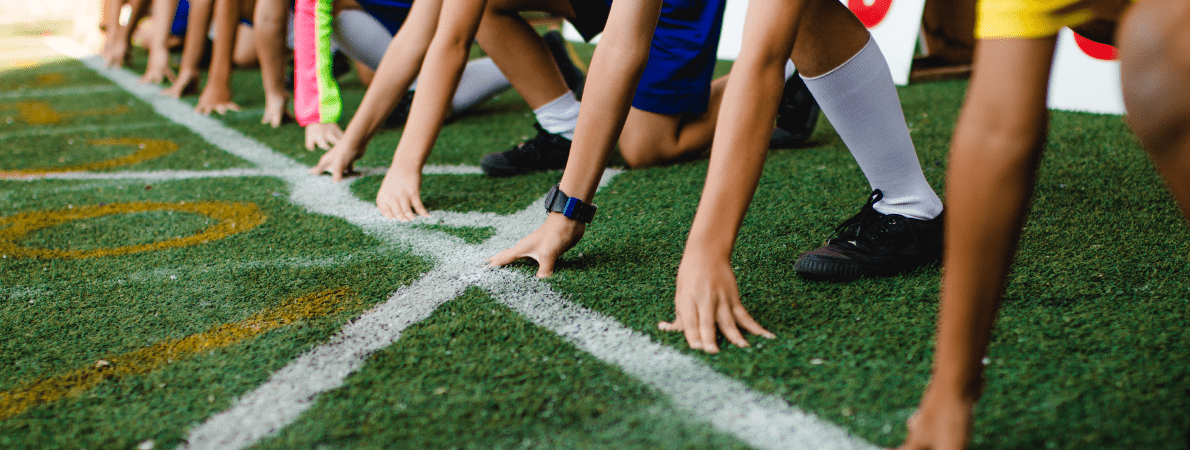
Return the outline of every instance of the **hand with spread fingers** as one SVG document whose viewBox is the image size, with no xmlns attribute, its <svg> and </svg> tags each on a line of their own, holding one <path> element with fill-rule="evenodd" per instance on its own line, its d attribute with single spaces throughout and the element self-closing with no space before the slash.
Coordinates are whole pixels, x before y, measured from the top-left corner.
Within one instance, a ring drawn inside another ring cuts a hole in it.
<svg viewBox="0 0 1190 450">
<path fill-rule="evenodd" d="M 748 314 L 739 297 L 737 283 L 729 261 L 720 261 L 688 250 L 680 265 L 677 277 L 675 301 L 675 318 L 673 322 L 660 322 L 658 328 L 664 331 L 683 331 L 688 344 L 691 348 L 713 353 L 718 353 L 717 335 L 721 331 L 728 341 L 739 347 L 748 347 L 750 343 L 742 336 L 741 329 L 753 334 L 772 339 L 775 335 L 762 327 Z"/>
<path fill-rule="evenodd" d="M 429 213 L 422 204 L 419 190 L 421 178 L 420 172 L 408 172 L 397 170 L 389 170 L 384 179 L 377 195 L 376 203 L 383 216 L 390 219 L 397 219 L 403 221 L 410 221 L 420 216 L 429 217 Z"/>
<path fill-rule="evenodd" d="M 138 81 L 142 84 L 160 84 L 167 81 L 171 83 L 176 80 L 176 76 L 169 66 L 168 59 L 168 51 L 150 52 L 148 62 L 144 73 Z"/>
<path fill-rule="evenodd" d="M 208 85 L 201 94 L 196 104 L 195 112 L 205 115 L 215 112 L 222 115 L 230 111 L 240 111 L 240 107 L 231 100 L 231 93 L 229 90 L 210 85 Z"/>
<path fill-rule="evenodd" d="M 310 174 L 317 175 L 326 172 L 330 173 L 334 182 L 341 182 L 344 176 L 354 173 L 353 163 L 362 157 L 364 153 L 363 149 L 347 140 L 339 140 L 329 151 L 322 155 L 317 165 L 309 171 Z"/>
<path fill-rule="evenodd" d="M 568 218 L 561 213 L 551 212 L 542 226 L 513 246 L 488 259 L 488 263 L 493 266 L 504 266 L 521 259 L 528 258 L 537 261 L 539 268 L 536 274 L 537 278 L 546 278 L 552 274 L 557 260 L 567 251 L 575 246 L 581 239 L 585 231 L 586 224 Z"/>
<path fill-rule="evenodd" d="M 305 126 L 305 147 L 307 151 L 313 151 L 316 147 L 325 150 L 330 150 L 339 142 L 343 135 L 343 130 L 339 127 L 337 123 L 313 123 Z"/>
</svg>

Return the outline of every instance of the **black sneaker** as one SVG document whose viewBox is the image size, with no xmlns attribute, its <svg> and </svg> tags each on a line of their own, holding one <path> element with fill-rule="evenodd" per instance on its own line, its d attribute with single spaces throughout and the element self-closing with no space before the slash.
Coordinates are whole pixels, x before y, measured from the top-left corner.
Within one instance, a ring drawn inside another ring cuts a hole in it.
<svg viewBox="0 0 1190 450">
<path fill-rule="evenodd" d="M 859 213 L 845 221 L 836 228 L 835 235 L 821 248 L 802 254 L 795 263 L 795 269 L 798 275 L 810 279 L 834 281 L 848 281 L 864 277 L 890 276 L 940 260 L 942 248 L 942 216 L 927 220 L 914 219 L 895 214 L 888 215 L 877 212 L 872 206 L 884 196 L 880 190 L 874 190 Z"/>
<path fill-rule="evenodd" d="M 504 177 L 525 174 L 533 171 L 558 170 L 565 168 L 572 141 L 558 134 L 549 133 L 538 123 L 533 124 L 538 131 L 537 136 L 507 151 L 485 155 L 480 164 L 483 171 L 486 175 L 494 177 Z"/>
<path fill-rule="evenodd" d="M 545 33 L 542 37 L 562 75 L 568 88 L 573 91 L 577 99 L 581 100 L 582 93 L 585 79 L 585 75 L 583 71 L 577 67 L 570 55 L 569 45 L 562 36 L 560 32 L 555 30 Z"/>
<path fill-rule="evenodd" d="M 390 128 L 396 128 L 404 126 L 408 119 L 412 101 L 415 91 L 409 89 L 397 104 L 394 109 L 384 121 L 384 126 Z"/>
<path fill-rule="evenodd" d="M 778 111 L 775 128 L 771 136 L 769 148 L 789 148 L 799 146 L 809 139 L 815 129 L 819 116 L 820 109 L 810 92 L 799 75 L 794 73 L 785 83 Z"/>
</svg>

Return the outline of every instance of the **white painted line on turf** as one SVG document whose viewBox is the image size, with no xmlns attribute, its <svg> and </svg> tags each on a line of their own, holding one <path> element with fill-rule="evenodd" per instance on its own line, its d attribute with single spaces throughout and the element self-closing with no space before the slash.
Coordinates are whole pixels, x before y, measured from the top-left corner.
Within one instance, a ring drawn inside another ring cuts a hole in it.
<svg viewBox="0 0 1190 450">
<path fill-rule="evenodd" d="M 647 336 L 624 326 L 614 319 L 571 303 L 544 284 L 524 275 L 508 271 L 490 271 L 479 283 L 496 299 L 537 325 L 551 330 L 602 361 L 618 366 L 624 371 L 670 397 L 674 405 L 757 448 L 766 449 L 872 449 L 872 445 L 850 435 L 839 427 L 789 405 L 777 396 L 758 393 L 740 382 L 718 373 L 695 358 L 653 341 Z"/>
<path fill-rule="evenodd" d="M 371 353 L 389 346 L 398 339 L 405 328 L 426 318 L 442 304 L 460 295 L 471 282 L 459 278 L 448 269 L 441 267 L 432 271 L 413 284 L 400 289 L 384 304 L 347 325 L 328 342 L 304 354 L 273 375 L 260 387 L 239 399 L 233 407 L 210 418 L 203 424 L 191 430 L 182 449 L 239 449 L 248 447 L 283 428 L 312 406 L 319 394 L 341 386 L 346 376 L 360 367 Z"/>
<path fill-rule="evenodd" d="M 216 121 L 193 121 L 179 113 L 179 119 L 163 114 L 202 135 L 222 138 L 211 143 L 247 160 L 285 169 L 282 177 L 292 186 L 291 201 L 313 212 L 342 218 L 385 242 L 406 246 L 435 263 L 436 268 L 409 286 L 399 289 L 389 300 L 361 316 L 324 344 L 296 359 L 256 389 L 242 397 L 233 407 L 190 431 L 185 448 L 243 449 L 282 429 L 315 403 L 316 395 L 339 386 L 373 352 L 393 343 L 405 328 L 425 319 L 441 304 L 454 298 L 471 285 L 483 286 L 499 300 L 533 322 L 559 334 L 599 358 L 620 367 L 671 397 L 673 404 L 759 448 L 864 449 L 875 448 L 836 426 L 787 404 L 776 396 L 760 394 L 677 350 L 656 343 L 612 319 L 572 303 L 539 280 L 510 271 L 485 267 L 484 258 L 510 246 L 536 228 L 545 217 L 539 199 L 522 211 L 510 215 L 434 212 L 435 217 L 416 219 L 413 223 L 442 223 L 494 228 L 495 236 L 478 245 L 468 245 L 456 237 L 418 229 L 382 218 L 372 204 L 352 196 L 348 188 L 351 181 L 335 184 L 326 177 L 312 177 L 290 167 L 301 165 L 240 134 L 226 135 Z M 104 69 L 96 57 L 82 60 L 105 77 L 134 79 L 128 71 Z M 153 107 L 172 112 L 173 106 L 158 102 Z M 605 175 L 602 185 L 615 173 Z"/>
<path fill-rule="evenodd" d="M 22 89 L 6 92 L 0 92 L 0 100 L 4 100 L 32 98 L 41 98 L 59 96 L 82 95 L 100 93 L 115 92 L 120 90 L 119 87 L 106 85 L 96 85 L 94 86 L 58 88 L 48 89 Z"/>
</svg>

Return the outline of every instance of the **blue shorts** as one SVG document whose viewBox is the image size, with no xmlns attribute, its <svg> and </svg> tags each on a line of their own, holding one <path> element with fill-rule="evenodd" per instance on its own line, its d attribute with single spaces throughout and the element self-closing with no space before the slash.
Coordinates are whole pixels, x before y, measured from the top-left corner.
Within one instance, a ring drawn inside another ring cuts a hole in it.
<svg viewBox="0 0 1190 450">
<path fill-rule="evenodd" d="M 360 0 L 359 3 L 362 9 L 372 16 L 386 28 L 390 34 L 395 35 L 400 28 L 407 17 L 411 6 L 412 0 L 407 1 L 397 0 Z"/>
<path fill-rule="evenodd" d="M 710 89 L 725 7 L 725 0 L 664 0 L 659 20 L 651 42 L 649 57 L 634 95 L 632 106 L 638 109 L 659 114 L 699 114 L 706 112 L 709 102 Z M 589 40 L 602 31 L 612 1 L 571 0 L 577 16 L 572 23 L 584 38 Z"/>
<path fill-rule="evenodd" d="M 188 23 L 189 3 L 187 0 L 179 0 L 171 25 L 170 34 L 177 36 L 184 37 L 186 32 Z M 247 18 L 240 18 L 239 23 L 250 26 L 252 26 L 252 22 Z"/>
</svg>

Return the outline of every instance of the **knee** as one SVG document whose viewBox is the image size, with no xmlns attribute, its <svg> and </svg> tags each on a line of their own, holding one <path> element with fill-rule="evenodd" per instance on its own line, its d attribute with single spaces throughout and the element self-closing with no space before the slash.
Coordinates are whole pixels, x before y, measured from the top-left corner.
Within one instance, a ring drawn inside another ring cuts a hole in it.
<svg viewBox="0 0 1190 450">
<path fill-rule="evenodd" d="M 1190 119 L 1190 44 L 1190 29 L 1184 25 L 1190 22 L 1190 5 L 1181 0 L 1147 0 L 1135 4 L 1124 17 L 1119 28 L 1117 39 L 1119 45 L 1123 93 L 1130 126 L 1151 151 L 1173 148 L 1172 141 L 1184 134 Z"/>
<path fill-rule="evenodd" d="M 621 155 L 630 168 L 640 168 L 663 165 L 672 161 L 665 155 L 675 154 L 676 143 L 666 142 L 657 136 L 652 136 L 647 133 L 641 133 L 633 132 L 626 127 L 619 142 L 619 147 Z"/>
</svg>

